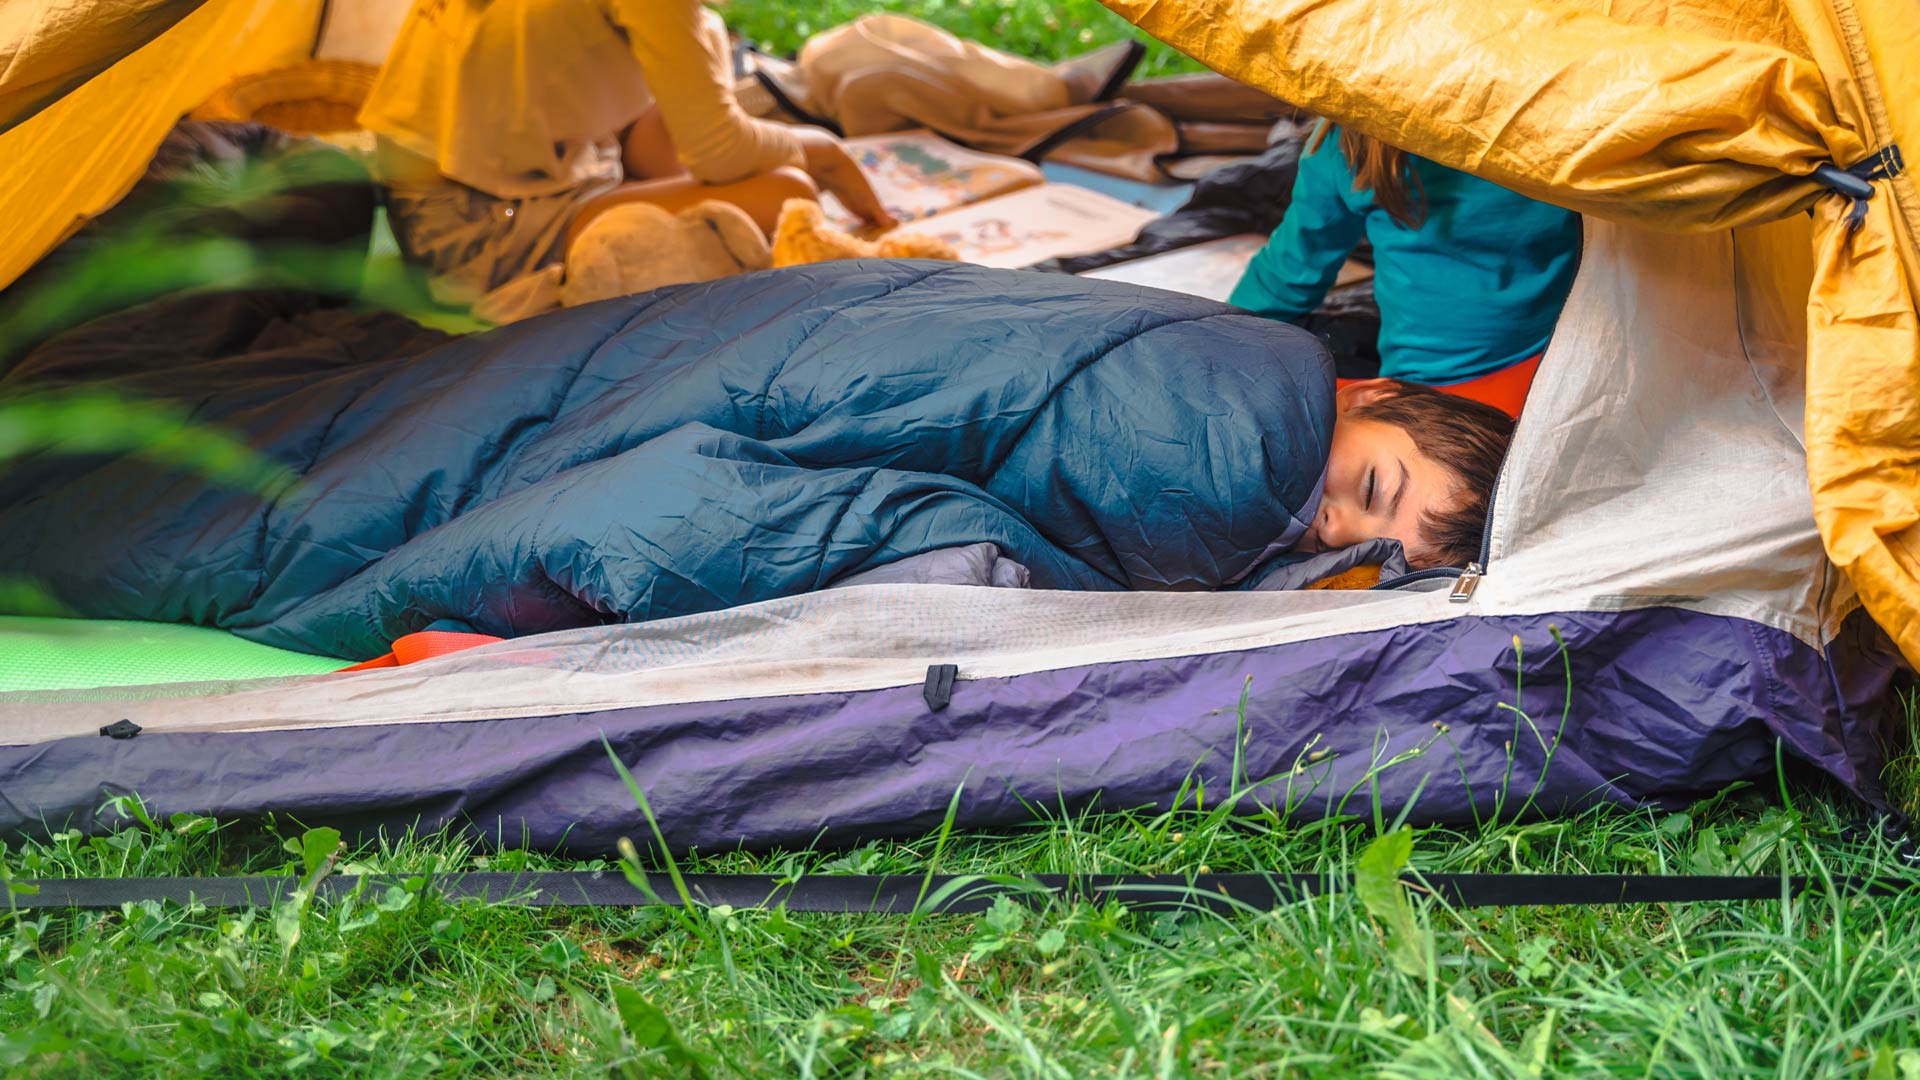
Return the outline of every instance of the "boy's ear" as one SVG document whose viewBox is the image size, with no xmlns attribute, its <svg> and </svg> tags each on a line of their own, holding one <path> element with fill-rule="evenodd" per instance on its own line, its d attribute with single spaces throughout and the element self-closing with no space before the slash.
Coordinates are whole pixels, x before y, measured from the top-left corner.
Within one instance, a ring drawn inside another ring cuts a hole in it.
<svg viewBox="0 0 1920 1080">
<path fill-rule="evenodd" d="M 1400 384 L 1396 379 L 1382 377 L 1352 381 L 1338 388 L 1336 392 L 1336 413 L 1343 413 L 1357 407 L 1395 396 L 1400 393 Z"/>
</svg>

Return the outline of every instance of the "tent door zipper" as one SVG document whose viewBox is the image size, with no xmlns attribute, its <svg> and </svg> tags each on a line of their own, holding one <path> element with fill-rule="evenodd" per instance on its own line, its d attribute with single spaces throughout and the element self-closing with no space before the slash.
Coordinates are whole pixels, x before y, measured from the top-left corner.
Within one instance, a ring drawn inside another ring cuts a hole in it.
<svg viewBox="0 0 1920 1080">
<path fill-rule="evenodd" d="M 1368 590 L 1393 590 L 1420 582 L 1444 578 L 1460 578 L 1464 572 L 1458 568 L 1440 567 L 1409 572 L 1370 586 Z"/>
<path fill-rule="evenodd" d="M 1472 597 L 1485 573 L 1481 563 L 1470 563 L 1458 576 L 1449 594 L 1449 603 L 1467 603 Z"/>
<path fill-rule="evenodd" d="M 1452 579 L 1454 583 L 1449 592 L 1449 601 L 1453 603 L 1464 603 L 1471 599 L 1484 575 L 1484 567 L 1478 563 L 1473 563 L 1464 569 L 1448 567 L 1419 570 L 1398 576 L 1369 587 L 1370 591 L 1385 590 L 1395 590 L 1421 582 L 1439 579 Z"/>
</svg>

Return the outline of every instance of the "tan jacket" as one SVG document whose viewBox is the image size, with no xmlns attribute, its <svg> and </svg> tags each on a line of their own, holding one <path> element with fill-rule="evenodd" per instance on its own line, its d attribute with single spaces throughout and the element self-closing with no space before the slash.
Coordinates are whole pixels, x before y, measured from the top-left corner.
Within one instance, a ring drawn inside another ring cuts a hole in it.
<svg viewBox="0 0 1920 1080">
<path fill-rule="evenodd" d="M 613 146 L 621 130 L 655 103 L 685 165 L 706 183 L 726 183 L 801 160 L 798 143 L 785 127 L 745 115 L 734 101 L 732 70 L 724 27 L 698 0 L 415 0 L 359 118 L 361 125 L 434 164 L 444 176 L 492 195 L 513 198 L 557 193 L 606 176 L 619 160 Z"/>
</svg>

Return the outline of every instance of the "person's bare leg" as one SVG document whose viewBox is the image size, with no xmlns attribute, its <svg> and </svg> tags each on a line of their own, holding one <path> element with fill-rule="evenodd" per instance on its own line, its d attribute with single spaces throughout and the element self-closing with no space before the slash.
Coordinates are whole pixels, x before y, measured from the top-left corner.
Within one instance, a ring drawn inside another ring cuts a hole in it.
<svg viewBox="0 0 1920 1080">
<path fill-rule="evenodd" d="M 798 169 L 783 166 L 738 182 L 719 185 L 702 184 L 690 175 L 628 183 L 584 203 L 570 221 L 566 242 L 569 248 L 588 222 L 607 209 L 632 202 L 649 202 L 673 213 L 709 199 L 730 203 L 742 209 L 771 239 L 781 207 L 789 198 L 817 200 L 820 192 L 814 182 Z"/>
<path fill-rule="evenodd" d="M 622 161 L 627 180 L 640 181 L 677 178 L 688 175 L 688 171 L 680 160 L 674 144 L 656 105 L 641 114 L 622 136 Z"/>
</svg>

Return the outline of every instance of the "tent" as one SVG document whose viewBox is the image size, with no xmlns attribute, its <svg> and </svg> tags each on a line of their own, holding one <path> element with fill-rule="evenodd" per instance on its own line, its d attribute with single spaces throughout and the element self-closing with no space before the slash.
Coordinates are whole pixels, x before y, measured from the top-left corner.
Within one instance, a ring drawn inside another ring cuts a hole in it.
<svg viewBox="0 0 1920 1080">
<path fill-rule="evenodd" d="M 1682 801 L 1773 770 L 1777 751 L 1820 768 L 1881 811 L 1888 679 L 1920 654 L 1920 513 L 1920 332 L 1913 306 L 1920 200 L 1906 174 L 1867 181 L 1872 198 L 1847 199 L 1811 177 L 1819 166 L 1890 163 L 1920 77 L 1916 30 L 1885 0 L 1611 5 L 1609 14 L 1540 0 L 1108 1 L 1152 32 L 1260 88 L 1422 154 L 1589 215 L 1581 270 L 1503 470 L 1481 561 L 1461 574 L 1429 572 L 1364 592 L 1091 594 L 893 584 L 829 591 L 695 616 L 521 638 L 405 667 L 341 675 L 9 695 L 0 701 L 0 831 L 94 825 L 108 796 L 136 791 L 155 812 L 279 813 L 366 828 L 455 821 L 497 841 L 592 851 L 644 827 L 607 754 L 632 766 L 673 844 L 706 848 L 838 840 L 928 827 L 955 796 L 961 825 L 1028 820 L 1037 812 L 1245 796 L 1299 815 L 1398 810 L 1456 822 L 1602 802 Z M 320 4 L 110 4 L 126 32 L 78 16 L 102 4 L 53 4 L 30 42 L 72 74 L 17 88 L 0 79 L 0 201 L 32 209 L 0 243 L 0 280 L 10 280 L 84 216 L 115 200 L 173 118 L 229 76 L 329 46 Z"/>
</svg>

